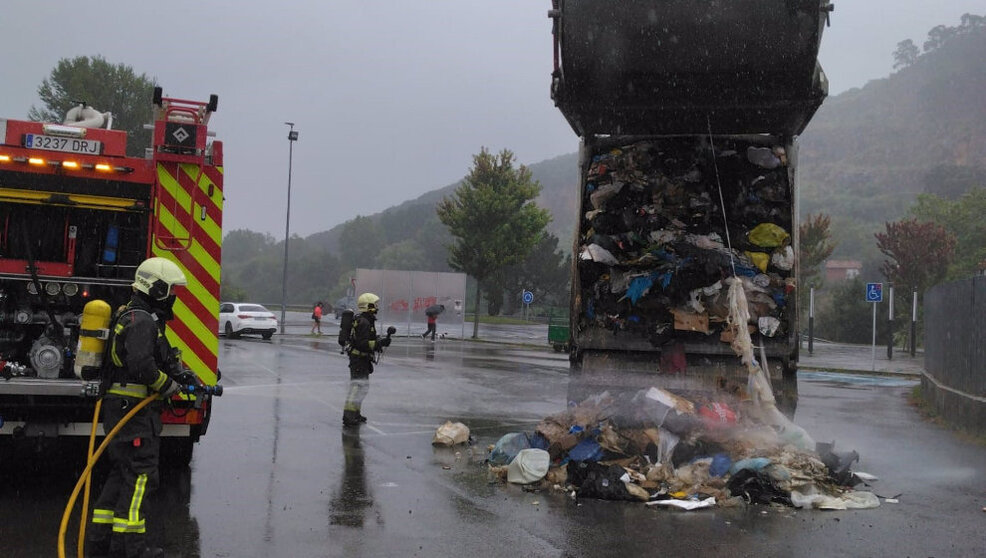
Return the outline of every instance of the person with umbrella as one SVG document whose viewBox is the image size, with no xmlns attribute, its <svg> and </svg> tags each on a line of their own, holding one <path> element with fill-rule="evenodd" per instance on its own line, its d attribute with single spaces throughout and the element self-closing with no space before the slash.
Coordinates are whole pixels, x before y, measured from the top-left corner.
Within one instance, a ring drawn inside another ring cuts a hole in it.
<svg viewBox="0 0 986 558">
<path fill-rule="evenodd" d="M 438 304 L 427 307 L 425 311 L 427 318 L 427 330 L 421 337 L 426 338 L 431 333 L 431 340 L 434 341 L 435 339 L 437 328 L 437 316 L 445 310 L 445 306 L 441 304 Z"/>
</svg>

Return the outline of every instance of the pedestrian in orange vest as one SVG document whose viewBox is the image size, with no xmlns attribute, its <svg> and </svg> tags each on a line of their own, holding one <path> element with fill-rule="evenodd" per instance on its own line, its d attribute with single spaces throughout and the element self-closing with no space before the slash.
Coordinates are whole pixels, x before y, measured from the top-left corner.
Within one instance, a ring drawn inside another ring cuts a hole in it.
<svg viewBox="0 0 986 558">
<path fill-rule="evenodd" d="M 316 328 L 317 330 L 317 335 L 322 335 L 321 326 L 321 322 L 323 305 L 323 301 L 318 301 L 314 306 L 312 316 L 313 321 L 313 325 L 311 331 L 312 335 L 316 334 Z"/>
</svg>

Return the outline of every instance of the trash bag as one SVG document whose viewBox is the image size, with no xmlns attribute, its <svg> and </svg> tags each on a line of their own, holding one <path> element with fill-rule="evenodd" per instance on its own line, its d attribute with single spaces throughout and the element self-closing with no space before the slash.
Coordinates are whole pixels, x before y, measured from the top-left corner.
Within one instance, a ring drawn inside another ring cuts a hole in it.
<svg viewBox="0 0 986 558">
<path fill-rule="evenodd" d="M 747 503 L 768 505 L 772 503 L 778 503 L 793 507 L 789 493 L 777 487 L 768 473 L 751 469 L 743 469 L 730 477 L 727 487 L 732 496 L 741 496 Z"/>
<path fill-rule="evenodd" d="M 530 448 L 530 443 L 527 435 L 523 432 L 507 433 L 499 439 L 494 446 L 489 458 L 489 462 L 493 465 L 501 466 L 509 464 L 521 450 Z"/>
<path fill-rule="evenodd" d="M 454 422 L 448 421 L 437 428 L 431 445 L 440 446 L 451 446 L 468 442 L 470 434 L 469 428 L 461 422 Z"/>
<path fill-rule="evenodd" d="M 570 461 L 567 468 L 568 481 L 577 488 L 577 495 L 581 498 L 591 498 L 609 500 L 624 500 L 635 501 L 639 499 L 632 494 L 623 479 L 626 472 L 620 465 L 602 465 L 594 462 L 578 461 Z"/>
<path fill-rule="evenodd" d="M 547 474 L 550 464 L 550 457 L 547 451 L 535 448 L 527 448 L 519 451 L 515 458 L 509 464 L 507 470 L 507 478 L 508 482 L 519 484 L 529 484 L 540 480 Z"/>
<path fill-rule="evenodd" d="M 774 248 L 781 246 L 789 238 L 789 234 L 781 227 L 772 223 L 761 223 L 752 229 L 748 236 L 750 242 L 759 247 Z"/>
<path fill-rule="evenodd" d="M 603 458 L 604 451 L 598 442 L 594 439 L 590 438 L 586 438 L 579 442 L 576 446 L 569 450 L 568 456 L 571 461 L 597 461 Z"/>
<path fill-rule="evenodd" d="M 816 452 L 821 460 L 827 468 L 830 476 L 834 481 L 843 486 L 854 486 L 859 483 L 858 479 L 855 479 L 851 468 L 853 463 L 858 461 L 860 456 L 856 451 L 844 452 L 838 453 L 834 452 L 834 443 L 816 443 Z"/>
</svg>

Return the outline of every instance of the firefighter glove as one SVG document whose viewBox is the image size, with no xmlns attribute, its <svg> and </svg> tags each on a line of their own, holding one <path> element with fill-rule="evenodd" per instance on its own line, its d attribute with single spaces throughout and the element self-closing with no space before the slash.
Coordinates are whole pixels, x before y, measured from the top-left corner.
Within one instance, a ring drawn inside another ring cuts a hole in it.
<svg viewBox="0 0 986 558">
<path fill-rule="evenodd" d="M 180 385 L 169 377 L 159 392 L 162 398 L 166 399 L 170 399 L 174 395 L 180 391 Z"/>
</svg>

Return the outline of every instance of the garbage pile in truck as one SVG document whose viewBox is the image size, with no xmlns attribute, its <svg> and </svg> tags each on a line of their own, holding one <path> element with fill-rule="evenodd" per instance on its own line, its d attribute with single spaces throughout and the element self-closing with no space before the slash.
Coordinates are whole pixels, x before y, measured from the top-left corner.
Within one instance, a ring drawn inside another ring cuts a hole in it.
<svg viewBox="0 0 986 558">
<path fill-rule="evenodd" d="M 743 283 L 753 326 L 768 337 L 785 335 L 795 309 L 791 301 L 795 286 L 792 240 L 792 196 L 785 147 L 763 143 L 766 139 L 717 138 L 670 138 L 639 141 L 597 153 L 592 157 L 586 176 L 579 253 L 581 296 L 580 329 L 595 328 L 640 335 L 659 347 L 674 339 L 722 334 L 728 311 L 723 280 L 736 275 Z M 723 334 L 724 343 L 732 340 Z"/>
<path fill-rule="evenodd" d="M 873 508 L 881 503 L 873 492 L 853 490 L 855 485 L 876 480 L 874 476 L 851 470 L 860 457 L 855 451 L 837 452 L 833 443 L 818 444 L 807 450 L 802 435 L 795 430 L 779 430 L 756 419 L 751 400 L 718 394 L 713 398 L 687 399 L 670 391 L 653 387 L 632 393 L 600 393 L 557 414 L 544 418 L 532 432 L 515 432 L 505 435 L 489 450 L 488 461 L 493 477 L 537 489 L 563 490 L 578 498 L 637 501 L 650 505 L 691 509 L 759 504 L 826 509 Z"/>
</svg>

